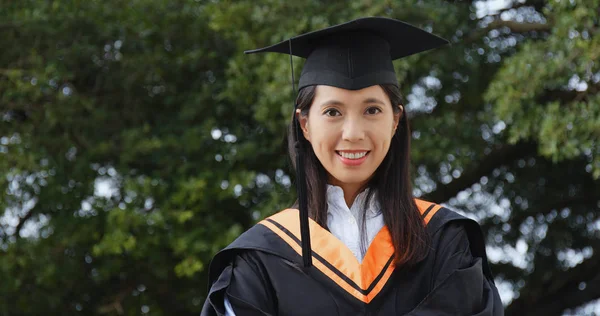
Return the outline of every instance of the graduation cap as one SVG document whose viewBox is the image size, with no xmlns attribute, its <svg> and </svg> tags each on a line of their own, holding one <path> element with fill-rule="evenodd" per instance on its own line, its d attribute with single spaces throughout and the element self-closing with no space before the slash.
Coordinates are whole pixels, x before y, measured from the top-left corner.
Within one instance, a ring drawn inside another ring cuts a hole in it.
<svg viewBox="0 0 600 316">
<path fill-rule="evenodd" d="M 299 80 L 299 89 L 313 85 L 326 85 L 351 90 L 358 90 L 374 85 L 387 84 L 398 85 L 392 61 L 401 58 L 436 48 L 448 44 L 448 41 L 419 28 L 398 20 L 379 17 L 367 17 L 300 35 L 267 47 L 246 51 L 245 54 L 271 52 L 289 54 L 292 74 L 292 91 L 296 94 L 292 56 L 307 58 Z M 312 265 L 305 179 L 302 143 L 299 141 L 295 145 L 296 150 L 297 188 L 300 218 L 300 227 L 304 266 L 308 267 Z M 302 138 L 300 125 L 294 112 L 295 129 L 298 141 Z"/>
</svg>

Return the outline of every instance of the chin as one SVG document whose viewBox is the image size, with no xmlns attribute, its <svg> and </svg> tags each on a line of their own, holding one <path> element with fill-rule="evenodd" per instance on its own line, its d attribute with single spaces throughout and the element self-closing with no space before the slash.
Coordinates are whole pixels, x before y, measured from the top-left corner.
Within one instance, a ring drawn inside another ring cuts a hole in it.
<svg viewBox="0 0 600 316">
<path fill-rule="evenodd" d="M 355 174 L 351 175 L 346 172 L 347 173 L 336 175 L 334 173 L 333 177 L 340 183 L 345 184 L 360 184 L 364 183 L 369 180 L 370 176 L 360 176 Z"/>
</svg>

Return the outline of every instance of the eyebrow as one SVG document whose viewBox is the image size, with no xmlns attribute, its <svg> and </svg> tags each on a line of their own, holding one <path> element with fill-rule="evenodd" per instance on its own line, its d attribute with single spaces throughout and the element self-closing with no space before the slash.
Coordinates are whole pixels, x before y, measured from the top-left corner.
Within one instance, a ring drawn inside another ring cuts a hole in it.
<svg viewBox="0 0 600 316">
<path fill-rule="evenodd" d="M 320 105 L 321 108 L 328 106 L 335 105 L 342 106 L 346 105 L 342 102 L 337 100 L 328 100 Z M 384 103 L 382 100 L 375 98 L 368 98 L 362 101 L 363 104 L 375 103 L 378 104 L 385 105 L 385 101 Z"/>
<path fill-rule="evenodd" d="M 375 98 L 368 98 L 364 100 L 363 103 L 375 103 L 383 105 L 385 105 L 385 101 L 384 103 L 382 100 Z"/>
<path fill-rule="evenodd" d="M 343 106 L 344 104 L 344 103 L 337 100 L 329 100 L 325 102 L 324 102 L 319 106 L 322 108 L 323 108 L 327 106 L 336 105 Z"/>
</svg>

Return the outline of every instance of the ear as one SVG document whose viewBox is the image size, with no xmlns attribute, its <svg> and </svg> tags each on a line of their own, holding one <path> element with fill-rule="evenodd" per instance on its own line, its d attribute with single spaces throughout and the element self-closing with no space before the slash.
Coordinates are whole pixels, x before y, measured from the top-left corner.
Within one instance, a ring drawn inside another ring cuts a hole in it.
<svg viewBox="0 0 600 316">
<path fill-rule="evenodd" d="M 308 131 L 308 116 L 306 115 L 301 115 L 301 110 L 297 108 L 295 113 L 297 120 L 300 122 L 300 126 L 303 133 L 303 135 L 310 143 L 310 135 Z"/>
<path fill-rule="evenodd" d="M 391 134 L 395 134 L 395 132 L 398 126 L 400 120 L 404 114 L 404 107 L 400 104 L 398 106 L 400 110 L 399 112 L 394 114 L 394 124 L 393 133 Z"/>
</svg>

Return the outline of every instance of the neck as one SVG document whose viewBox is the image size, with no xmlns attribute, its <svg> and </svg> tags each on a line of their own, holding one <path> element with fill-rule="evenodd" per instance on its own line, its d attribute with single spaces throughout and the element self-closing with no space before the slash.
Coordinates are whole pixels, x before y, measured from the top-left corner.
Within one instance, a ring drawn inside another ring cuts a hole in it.
<svg viewBox="0 0 600 316">
<path fill-rule="evenodd" d="M 365 184 L 363 183 L 340 183 L 337 181 L 331 181 L 330 184 L 333 185 L 341 187 L 343 191 L 344 195 L 344 199 L 349 209 L 351 207 L 359 193 L 361 193 L 365 188 Z"/>
</svg>

